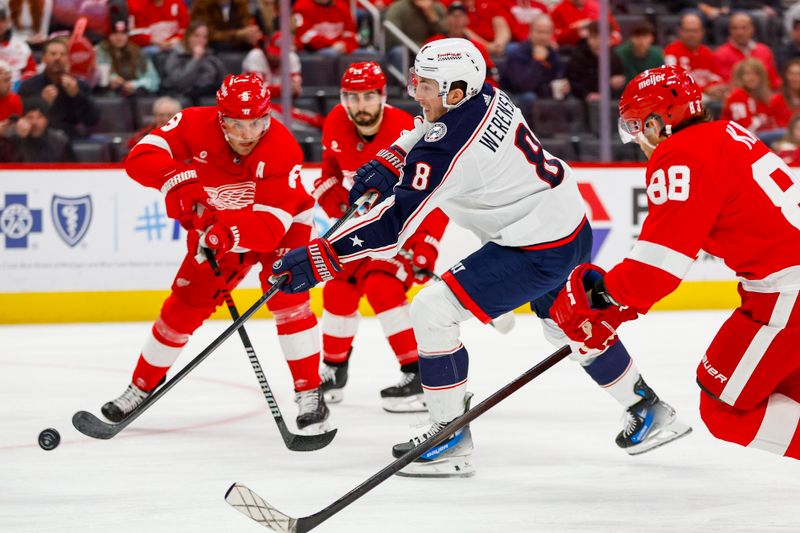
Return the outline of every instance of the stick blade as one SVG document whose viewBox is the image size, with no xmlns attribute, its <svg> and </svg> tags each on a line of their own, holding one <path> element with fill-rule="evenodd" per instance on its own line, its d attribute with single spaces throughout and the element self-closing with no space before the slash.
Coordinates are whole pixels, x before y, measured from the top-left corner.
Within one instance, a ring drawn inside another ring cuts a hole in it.
<svg viewBox="0 0 800 533">
<path fill-rule="evenodd" d="M 91 413 L 84 411 L 78 411 L 73 415 L 72 422 L 74 427 L 83 434 L 93 438 L 107 440 L 115 436 L 124 427 L 117 424 L 112 424 L 104 422 Z"/>
<path fill-rule="evenodd" d="M 293 451 L 315 451 L 323 448 L 330 444 L 336 435 L 338 429 L 334 429 L 323 433 L 315 435 L 293 434 L 283 435 L 287 448 Z"/>
<path fill-rule="evenodd" d="M 242 484 L 234 483 L 228 490 L 225 495 L 225 501 L 235 509 L 246 516 L 265 527 L 283 533 L 297 533 L 297 520 L 279 511 L 270 505 L 257 494 Z"/>
</svg>

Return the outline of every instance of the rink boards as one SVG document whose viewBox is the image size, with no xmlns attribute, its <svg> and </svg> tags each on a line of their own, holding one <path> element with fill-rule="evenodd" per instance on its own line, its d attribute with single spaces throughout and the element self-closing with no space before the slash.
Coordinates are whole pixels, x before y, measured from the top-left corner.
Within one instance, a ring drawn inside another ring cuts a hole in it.
<svg viewBox="0 0 800 533">
<path fill-rule="evenodd" d="M 185 250 L 185 230 L 166 217 L 162 195 L 156 190 L 142 187 L 129 178 L 121 167 L 75 165 L 54 167 L 3 167 L 0 176 L 0 323 L 122 321 L 155 319 Z M 643 165 L 596 166 L 576 164 L 575 171 L 594 231 L 593 260 L 607 269 L 626 256 L 636 238 L 647 210 Z M 728 309 L 738 304 L 733 273 L 718 259 L 705 255 L 698 258 L 680 289 L 658 304 L 656 309 Z M 452 223 L 445 234 L 436 271 L 441 272 L 479 247 L 477 238 Z M 234 295 L 241 311 L 260 297 L 257 277 L 252 271 Z M 319 165 L 309 165 L 303 172 L 303 183 L 307 188 L 319 173 Z M 330 223 L 319 210 L 314 219 L 321 233 Z M 312 292 L 314 311 L 321 311 L 319 288 Z M 228 318 L 226 309 L 220 309 L 215 317 Z M 371 313 L 367 303 L 362 301 L 363 312 Z"/>
</svg>

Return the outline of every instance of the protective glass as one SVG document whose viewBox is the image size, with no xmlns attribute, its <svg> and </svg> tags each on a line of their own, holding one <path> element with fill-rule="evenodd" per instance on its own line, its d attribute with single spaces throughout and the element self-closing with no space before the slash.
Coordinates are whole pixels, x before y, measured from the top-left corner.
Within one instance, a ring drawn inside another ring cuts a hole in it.
<svg viewBox="0 0 800 533">
<path fill-rule="evenodd" d="M 424 78 L 419 78 L 416 74 L 414 68 L 410 68 L 407 80 L 407 90 L 410 97 L 416 98 L 418 94 L 420 99 L 428 99 L 440 95 L 438 84 L 435 80 Z"/>
<path fill-rule="evenodd" d="M 237 141 L 247 142 L 258 139 L 268 130 L 270 123 L 270 114 L 266 116 L 248 120 L 240 119 L 236 119 L 229 117 L 223 117 L 223 125 L 229 137 Z"/>
</svg>

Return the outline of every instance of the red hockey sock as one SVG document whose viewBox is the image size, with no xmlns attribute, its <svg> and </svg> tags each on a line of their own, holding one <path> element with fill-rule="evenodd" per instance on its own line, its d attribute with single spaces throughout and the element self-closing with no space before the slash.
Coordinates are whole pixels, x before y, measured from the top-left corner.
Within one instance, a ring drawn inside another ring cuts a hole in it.
<svg viewBox="0 0 800 533">
<path fill-rule="evenodd" d="M 287 361 L 293 378 L 295 391 L 299 392 L 316 389 L 320 386 L 321 381 L 318 368 L 319 368 L 320 357 L 319 352 L 311 356 L 296 360 L 291 360 Z"/>
<path fill-rule="evenodd" d="M 144 356 L 140 355 L 138 362 L 133 374 L 132 383 L 142 390 L 148 392 L 154 389 L 165 376 L 170 367 L 159 367 L 148 363 Z"/>
</svg>

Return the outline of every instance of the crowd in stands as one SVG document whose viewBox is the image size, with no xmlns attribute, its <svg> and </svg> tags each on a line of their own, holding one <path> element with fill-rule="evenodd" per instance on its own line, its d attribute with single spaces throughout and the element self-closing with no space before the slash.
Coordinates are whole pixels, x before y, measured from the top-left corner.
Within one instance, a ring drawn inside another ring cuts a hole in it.
<svg viewBox="0 0 800 533">
<path fill-rule="evenodd" d="M 148 130 L 162 125 L 183 106 L 213 104 L 215 91 L 228 73 L 255 72 L 268 82 L 275 105 L 283 92 L 278 0 L 97 0 L 104 10 L 82 13 L 85 2 L 38 0 L 0 0 L 0 162 L 119 161 Z M 406 40 L 387 30 L 381 43 L 369 11 L 348 0 L 294 0 L 289 25 L 294 36 L 287 66 L 295 121 L 293 129 L 309 161 L 320 160 L 320 126 L 327 112 L 339 101 L 338 80 L 349 63 L 370 58 L 395 71 L 390 77 L 389 103 L 418 114 L 417 106 L 404 92 L 402 61 L 408 39 L 418 46 L 447 36 L 472 40 L 487 60 L 487 82 L 506 90 L 522 109 L 532 128 L 551 152 L 568 160 L 596 160 L 599 155 L 599 104 L 600 4 L 598 0 L 372 0 L 382 19 L 406 35 Z M 787 162 L 800 163 L 800 2 L 781 0 L 638 0 L 610 0 L 609 27 L 610 76 L 608 82 L 613 111 L 625 84 L 644 69 L 675 63 L 689 70 L 702 89 L 704 103 L 716 117 L 737 121 L 774 147 Z M 643 160 L 636 148 L 613 140 L 614 160 Z"/>
</svg>

